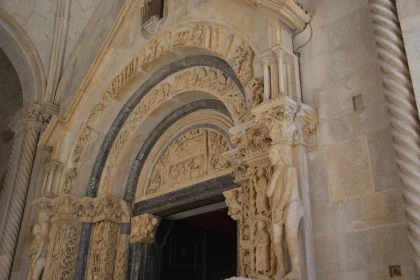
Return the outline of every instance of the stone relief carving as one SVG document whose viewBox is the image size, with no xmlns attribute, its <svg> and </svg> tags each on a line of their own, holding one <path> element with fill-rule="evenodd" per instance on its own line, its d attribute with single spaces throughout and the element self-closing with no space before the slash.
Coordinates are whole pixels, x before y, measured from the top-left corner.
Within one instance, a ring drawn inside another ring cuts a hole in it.
<svg viewBox="0 0 420 280">
<path fill-rule="evenodd" d="M 46 211 L 42 211 L 39 216 L 39 224 L 35 224 L 32 230 L 34 237 L 28 255 L 31 259 L 31 263 L 28 275 L 28 280 L 36 280 L 41 279 L 41 275 L 45 267 L 47 254 L 48 240 L 48 236 L 50 228 L 49 217 L 49 213 Z"/>
<path fill-rule="evenodd" d="M 92 123 L 107 107 L 110 103 L 119 93 L 121 89 L 142 67 L 145 72 L 145 67 L 149 64 L 174 48 L 185 46 L 193 46 L 206 48 L 226 59 L 232 66 L 236 72 L 241 82 L 245 86 L 252 80 L 254 71 L 253 65 L 255 54 L 252 48 L 248 45 L 240 38 L 231 33 L 225 37 L 219 35 L 229 33 L 225 27 L 214 24 L 197 23 L 183 27 L 179 27 L 177 31 L 172 31 L 163 33 L 156 36 L 150 40 L 139 50 L 138 55 L 133 58 L 113 79 L 109 87 L 104 93 L 101 101 L 94 106 L 88 117 L 88 123 Z M 232 52 L 232 45 L 236 46 Z"/>
<path fill-rule="evenodd" d="M 53 224 L 51 236 L 52 238 L 44 274 L 45 279 L 75 279 L 75 272 L 77 257 L 77 253 L 79 244 L 80 236 L 81 224 L 76 222 L 67 221 L 64 221 Z"/>
<path fill-rule="evenodd" d="M 234 166 L 234 174 L 236 181 L 241 184 L 240 190 L 241 194 L 240 209 L 236 210 L 235 214 L 240 213 L 240 266 L 241 276 L 259 279 L 301 279 L 301 268 L 298 241 L 298 226 L 303 214 L 303 206 L 300 198 L 296 170 L 292 163 L 291 144 L 302 144 L 308 146 L 314 143 L 313 135 L 317 121 L 316 112 L 308 106 L 295 102 L 288 97 L 283 97 L 263 103 L 252 110 L 254 117 L 249 121 L 231 129 L 232 141 L 237 147 L 224 154 Z M 285 242 L 290 256 L 291 264 L 286 272 Z M 227 195 L 227 205 L 231 205 L 230 199 Z M 238 220 L 238 215 L 233 218 Z"/>
<path fill-rule="evenodd" d="M 224 195 L 226 199 L 226 203 L 229 207 L 228 214 L 233 219 L 237 221 L 239 221 L 241 217 L 241 190 L 242 189 L 239 188 L 235 189 L 223 192 L 223 196 Z"/>
<path fill-rule="evenodd" d="M 272 205 L 271 210 L 272 226 L 274 246 L 274 250 L 277 260 L 277 272 L 276 279 L 292 279 L 301 280 L 299 253 L 298 238 L 298 229 L 300 220 L 303 215 L 303 206 L 299 194 L 296 171 L 292 164 L 292 152 L 291 145 L 279 144 L 275 144 L 270 147 L 269 157 L 271 163 L 274 167 L 274 171 L 267 190 L 267 196 L 270 200 Z M 292 265 L 292 271 L 286 275 L 286 269 L 284 251 L 283 246 L 285 238 Z"/>
<path fill-rule="evenodd" d="M 94 223 L 102 220 L 106 220 L 116 222 L 116 223 L 129 222 L 131 214 L 130 206 L 125 201 L 108 195 L 103 195 L 96 198 L 82 197 L 84 198 L 68 195 L 64 195 L 53 199 L 43 197 L 33 202 L 33 206 L 37 209 L 49 209 L 52 222 L 65 219 L 76 220 L 80 222 L 87 222 Z"/>
<path fill-rule="evenodd" d="M 119 242 L 118 245 L 117 249 L 115 265 L 114 274 L 114 279 L 119 280 L 125 280 L 127 275 L 128 263 L 129 254 L 128 239 L 128 235 L 126 234 L 120 234 Z"/>
<path fill-rule="evenodd" d="M 139 242 L 144 243 L 153 244 L 155 241 L 157 229 L 161 221 L 161 217 L 156 216 L 149 214 L 143 214 L 143 215 L 132 217 L 131 222 L 132 227 L 131 232 L 129 239 L 131 243 Z"/>
<path fill-rule="evenodd" d="M 226 139 L 219 133 L 213 130 L 207 129 L 194 129 L 182 135 L 172 143 L 160 157 L 156 163 L 151 175 L 147 190 L 147 194 L 151 194 L 157 192 L 165 192 L 171 189 L 178 188 L 182 186 L 188 186 L 201 181 L 226 173 L 231 164 L 221 155 L 229 149 L 229 145 Z"/>
<path fill-rule="evenodd" d="M 116 256 L 118 242 L 119 230 L 120 228 L 118 223 L 111 222 L 107 221 L 101 221 L 95 225 L 92 241 L 91 241 L 89 262 L 88 275 L 87 279 L 113 279 L 115 258 Z"/>
</svg>

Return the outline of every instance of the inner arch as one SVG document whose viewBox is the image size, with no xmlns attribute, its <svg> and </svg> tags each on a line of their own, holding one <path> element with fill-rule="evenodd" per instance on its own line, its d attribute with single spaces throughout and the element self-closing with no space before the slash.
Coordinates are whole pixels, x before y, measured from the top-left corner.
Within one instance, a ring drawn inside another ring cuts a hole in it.
<svg viewBox="0 0 420 280">
<path fill-rule="evenodd" d="M 230 65 L 224 60 L 215 56 L 205 55 L 196 55 L 187 57 L 174 62 L 163 67 L 158 70 L 147 79 L 123 106 L 110 128 L 105 138 L 95 162 L 89 182 L 87 196 L 92 197 L 96 197 L 98 192 L 99 184 L 107 158 L 114 142 L 117 137 L 120 130 L 130 114 L 141 100 L 149 91 L 163 80 L 176 72 L 195 66 L 206 66 L 215 68 L 221 71 L 233 81 L 240 90 L 245 100 L 247 100 L 244 88 Z M 129 182 L 127 188 L 125 198 L 130 201 L 134 198 L 127 194 L 132 192 L 134 176 L 130 174 Z M 223 106 L 226 111 L 226 107 L 219 101 L 211 101 L 220 103 L 217 107 Z M 208 104 L 202 104 L 203 108 L 207 108 Z M 186 105 L 187 106 L 193 106 L 194 102 Z M 134 169 L 137 162 L 136 160 L 133 169 Z M 199 104 L 200 99 L 197 104 Z"/>
</svg>

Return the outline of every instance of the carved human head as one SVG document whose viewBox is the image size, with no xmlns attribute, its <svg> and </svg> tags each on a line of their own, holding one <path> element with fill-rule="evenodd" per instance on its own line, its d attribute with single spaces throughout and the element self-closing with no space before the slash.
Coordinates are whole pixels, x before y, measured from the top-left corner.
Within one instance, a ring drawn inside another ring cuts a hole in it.
<svg viewBox="0 0 420 280">
<path fill-rule="evenodd" d="M 265 222 L 260 220 L 260 222 L 259 220 L 257 224 L 257 228 L 258 230 L 262 230 L 266 229 L 266 224 Z"/>
<path fill-rule="evenodd" d="M 257 172 L 257 176 L 259 177 L 263 177 L 265 175 L 265 171 L 264 167 L 258 167 Z"/>
<path fill-rule="evenodd" d="M 156 226 L 159 222 L 160 221 L 156 218 L 152 218 L 151 222 L 153 226 Z"/>
<path fill-rule="evenodd" d="M 34 224 L 32 231 L 34 235 L 42 234 L 41 233 L 41 226 L 37 224 L 35 226 Z"/>
<path fill-rule="evenodd" d="M 277 144 L 270 146 L 269 153 L 269 159 L 272 165 L 277 165 L 281 163 L 286 164 L 291 164 L 292 160 L 292 152 L 291 147 L 290 145 L 280 144 Z"/>
</svg>

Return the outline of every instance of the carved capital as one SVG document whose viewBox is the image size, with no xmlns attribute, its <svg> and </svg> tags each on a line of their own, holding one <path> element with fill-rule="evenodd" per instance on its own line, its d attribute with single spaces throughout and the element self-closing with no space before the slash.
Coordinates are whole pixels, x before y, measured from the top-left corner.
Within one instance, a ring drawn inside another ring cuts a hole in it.
<svg viewBox="0 0 420 280">
<path fill-rule="evenodd" d="M 67 219 L 68 220 L 72 220 L 80 222 L 88 222 L 93 223 L 105 220 L 118 223 L 129 222 L 131 214 L 131 211 L 127 202 L 123 200 L 107 195 L 105 195 L 95 198 L 84 197 L 84 198 L 68 195 L 64 195 L 53 199 L 46 197 L 42 197 L 36 200 L 32 204 L 35 210 L 39 211 L 47 209 L 51 215 L 51 221 L 54 222 Z"/>
<path fill-rule="evenodd" d="M 269 131 L 269 135 L 272 140 L 272 144 L 285 144 L 292 145 L 301 144 L 308 147 L 312 147 L 316 145 L 315 130 L 318 120 L 317 111 L 311 107 L 302 103 L 293 101 L 292 99 L 284 95 L 283 95 L 252 110 L 252 112 L 255 116 L 254 124 L 266 127 Z"/>
<path fill-rule="evenodd" d="M 240 187 L 238 188 L 223 192 L 224 197 L 225 196 L 226 200 L 226 204 L 227 204 L 229 208 L 228 215 L 230 215 L 232 219 L 237 220 L 235 221 L 240 221 L 241 217 L 241 211 L 242 191 Z"/>
<path fill-rule="evenodd" d="M 131 233 L 129 239 L 131 243 L 136 243 L 138 242 L 152 244 L 155 242 L 156 233 L 162 217 L 155 216 L 147 213 L 139 216 L 131 217 L 131 226 L 132 224 Z"/>
</svg>

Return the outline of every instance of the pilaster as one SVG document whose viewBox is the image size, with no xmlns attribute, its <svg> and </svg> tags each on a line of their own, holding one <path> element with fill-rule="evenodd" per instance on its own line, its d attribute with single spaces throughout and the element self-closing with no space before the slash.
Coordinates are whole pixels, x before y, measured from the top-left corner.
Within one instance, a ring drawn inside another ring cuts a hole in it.
<svg viewBox="0 0 420 280">
<path fill-rule="evenodd" d="M 79 246 L 81 239 L 82 223 L 94 223 L 94 228 L 90 246 L 90 250 L 88 268 L 88 277 L 92 278 L 99 277 L 111 280 L 114 274 L 115 260 L 116 256 L 123 257 L 124 255 L 121 251 L 120 244 L 124 244 L 124 241 L 119 241 L 127 238 L 126 234 L 120 234 L 120 224 L 130 222 L 131 211 L 127 202 L 109 195 L 105 195 L 95 198 L 91 198 L 87 197 L 81 198 L 69 195 L 65 195 L 53 199 L 44 196 L 33 202 L 33 207 L 40 213 L 45 212 L 49 213 L 51 225 L 51 231 L 49 236 L 48 253 L 44 270 L 45 279 L 74 279 L 75 277 Z M 119 272 L 124 274 L 119 266 Z"/>
</svg>

